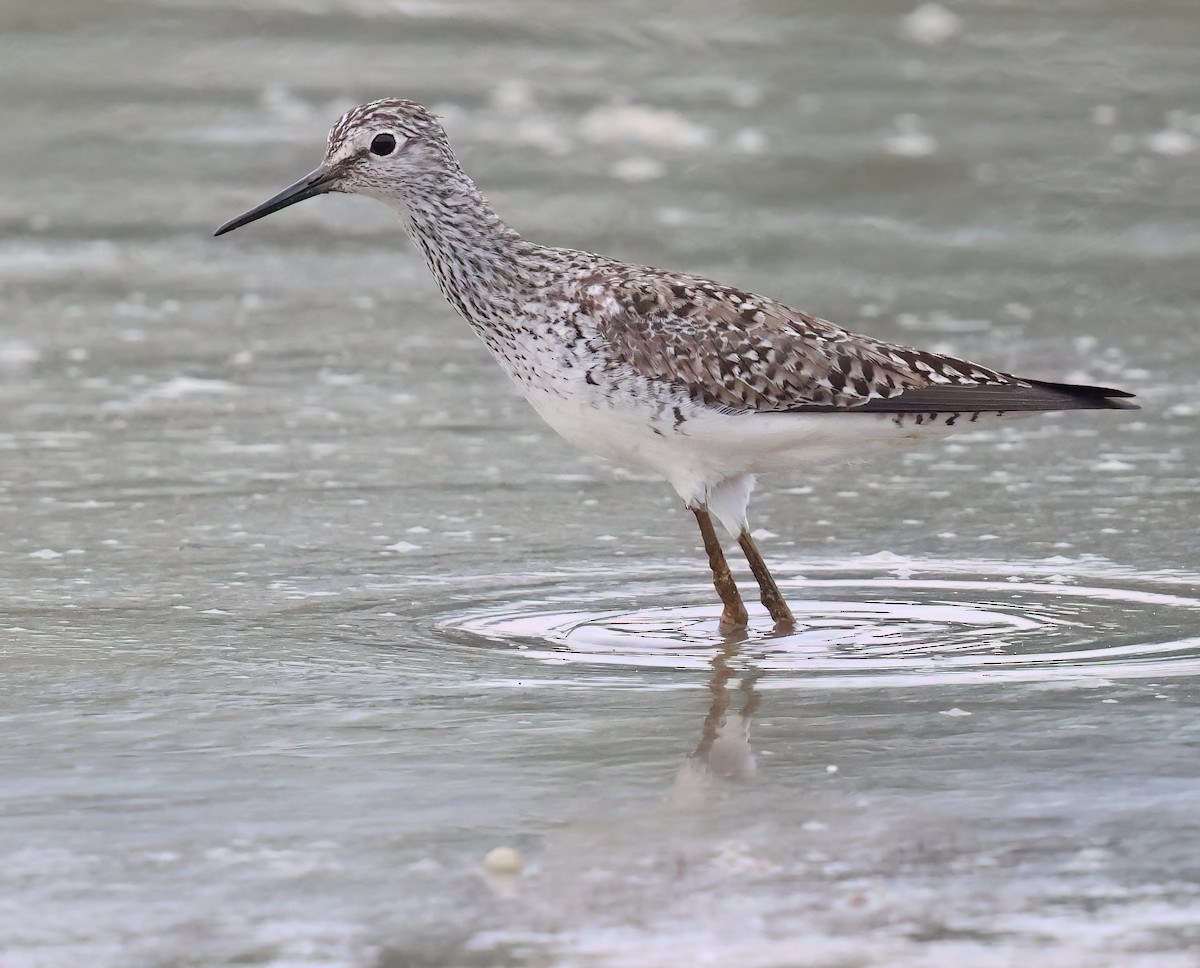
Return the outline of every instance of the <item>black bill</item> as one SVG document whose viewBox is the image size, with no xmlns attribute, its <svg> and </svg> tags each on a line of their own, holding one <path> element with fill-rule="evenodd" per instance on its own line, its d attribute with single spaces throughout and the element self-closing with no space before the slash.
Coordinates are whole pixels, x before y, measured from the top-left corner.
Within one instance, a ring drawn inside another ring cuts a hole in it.
<svg viewBox="0 0 1200 968">
<path fill-rule="evenodd" d="M 336 180 L 339 172 L 322 167 L 317 169 L 254 208 L 226 222 L 217 229 L 213 236 L 219 236 L 278 211 L 291 205 L 331 190 L 331 183 Z"/>
</svg>

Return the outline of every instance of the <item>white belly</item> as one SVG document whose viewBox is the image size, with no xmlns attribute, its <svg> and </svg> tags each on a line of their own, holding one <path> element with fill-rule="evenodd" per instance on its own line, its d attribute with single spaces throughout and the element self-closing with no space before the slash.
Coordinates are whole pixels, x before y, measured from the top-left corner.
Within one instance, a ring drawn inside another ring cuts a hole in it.
<svg viewBox="0 0 1200 968">
<path fill-rule="evenodd" d="M 983 414 L 973 421 L 968 413 L 947 424 L 951 415 L 922 416 L 875 413 L 726 413 L 693 406 L 680 421 L 660 410 L 633 406 L 593 406 L 580 398 L 534 393 L 529 401 L 552 428 L 579 448 L 622 464 L 650 470 L 665 477 L 685 496 L 734 477 L 820 465 L 834 465 L 854 461 L 925 440 L 937 439 L 963 429 L 994 425 L 1001 418 L 996 413 Z"/>
</svg>

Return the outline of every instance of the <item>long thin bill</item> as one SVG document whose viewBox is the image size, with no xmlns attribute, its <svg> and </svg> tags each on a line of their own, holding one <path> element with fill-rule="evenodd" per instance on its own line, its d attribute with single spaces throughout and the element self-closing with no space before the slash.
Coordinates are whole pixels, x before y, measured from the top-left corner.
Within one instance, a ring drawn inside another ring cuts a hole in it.
<svg viewBox="0 0 1200 968">
<path fill-rule="evenodd" d="M 322 167 L 315 170 L 254 208 L 226 222 L 215 231 L 214 236 L 219 236 L 276 212 L 293 204 L 326 192 L 337 174 Z"/>
</svg>

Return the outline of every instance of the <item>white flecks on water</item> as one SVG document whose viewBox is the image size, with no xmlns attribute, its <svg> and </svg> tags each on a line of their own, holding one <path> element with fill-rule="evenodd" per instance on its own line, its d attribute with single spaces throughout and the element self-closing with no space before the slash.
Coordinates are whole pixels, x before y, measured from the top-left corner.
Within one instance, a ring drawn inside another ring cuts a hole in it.
<svg viewBox="0 0 1200 968">
<path fill-rule="evenodd" d="M 746 154 L 760 154 L 767 148 L 767 134 L 759 128 L 743 128 L 734 134 L 731 140 L 731 145 L 736 151 Z"/>
<path fill-rule="evenodd" d="M 905 29 L 920 4 L 737 5 L 708 0 L 679 5 L 394 2 L 270 3 L 265 45 L 226 4 L 126 1 L 111 24 L 85 4 L 42 4 L 0 59 L 0 157 L 12 186 L 0 203 L 0 592 L 0 946 L 4 967 L 509 965 L 605 968 L 818 964 L 1195 968 L 1200 879 L 1189 857 L 1200 790 L 1189 753 L 1200 674 L 1200 580 L 1194 562 L 1198 346 L 1187 302 L 1197 257 L 1195 43 L 1188 4 L 1037 5 L 940 3 L 956 30 Z M 364 95 L 432 96 L 470 170 L 503 217 L 533 238 L 736 282 L 894 343 L 952 342 L 960 354 L 1051 381 L 1078 377 L 1138 391 L 1149 404 L 1134 420 L 1068 415 L 968 433 L 906 456 L 762 476 L 750 522 L 800 624 L 777 634 L 734 543 L 725 545 L 752 616 L 745 642 L 724 638 L 691 515 L 659 483 L 578 456 L 542 428 L 435 291 L 388 213 L 342 196 L 311 200 L 228 240 L 207 237 L 219 221 L 308 172 L 331 120 Z M 910 156 L 887 151 L 906 114 L 938 150 Z M 520 851 L 520 874 L 489 873 L 485 858 L 499 844 Z M 641 183 L 612 175 L 630 157 L 662 166 Z"/>
<path fill-rule="evenodd" d="M 611 170 L 614 177 L 620 180 L 630 182 L 642 182 L 662 178 L 667 172 L 666 166 L 660 160 L 643 156 L 634 156 L 622 159 L 614 163 Z"/>
<path fill-rule="evenodd" d="M 918 6 L 901 19 L 901 34 L 907 39 L 931 46 L 943 43 L 958 34 L 962 28 L 962 19 L 958 14 L 936 2 L 927 2 Z"/>
<path fill-rule="evenodd" d="M 2 340 L 0 344 L 0 367 L 23 368 L 38 362 L 41 358 L 41 353 L 35 345 L 30 342 L 15 340 Z"/>
<path fill-rule="evenodd" d="M 893 155 L 910 158 L 921 158 L 935 154 L 938 149 L 938 141 L 925 130 L 924 121 L 917 115 L 910 112 L 896 116 L 893 121 L 894 130 L 885 136 L 884 145 L 887 152 Z"/>
<path fill-rule="evenodd" d="M 676 111 L 635 104 L 609 104 L 595 107 L 580 119 L 580 133 L 587 140 L 596 144 L 629 142 L 670 149 L 692 149 L 706 147 L 713 141 L 712 131 L 689 120 Z"/>
<path fill-rule="evenodd" d="M 492 874 L 514 876 L 521 873 L 524 867 L 524 858 L 518 850 L 507 846 L 498 846 L 489 851 L 484 858 L 484 866 L 486 871 Z"/>
<path fill-rule="evenodd" d="M 157 401 L 172 401 L 195 395 L 230 395 L 244 392 L 244 388 L 225 380 L 184 376 L 178 376 L 167 380 L 139 394 L 136 402 L 145 403 Z"/>
<path fill-rule="evenodd" d="M 1180 157 L 1194 153 L 1200 145 L 1200 125 L 1195 124 L 1195 119 L 1183 111 L 1171 112 L 1167 119 L 1167 125 L 1162 129 L 1145 137 L 1145 144 L 1149 150 L 1160 155 L 1170 157 Z"/>
</svg>

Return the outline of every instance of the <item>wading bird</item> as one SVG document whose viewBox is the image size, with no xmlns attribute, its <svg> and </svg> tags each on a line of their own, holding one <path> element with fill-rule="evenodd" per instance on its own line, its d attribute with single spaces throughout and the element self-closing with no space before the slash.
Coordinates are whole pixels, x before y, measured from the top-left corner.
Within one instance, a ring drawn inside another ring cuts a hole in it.
<svg viewBox="0 0 1200 968">
<path fill-rule="evenodd" d="M 697 276 L 633 265 L 583 251 L 542 246 L 525 240 L 501 220 L 456 160 L 441 124 L 426 108 L 405 99 L 383 99 L 351 109 L 332 127 L 324 160 L 315 171 L 217 230 L 218 236 L 313 196 L 336 192 L 365 194 L 397 211 L 447 301 L 464 317 L 542 418 L 570 443 L 614 461 L 652 471 L 667 479 L 697 519 L 722 607 L 721 629 L 730 633 L 746 627 L 747 614 L 712 522 L 712 515 L 739 541 L 777 630 L 793 629 L 794 617 L 750 534 L 746 508 L 758 473 L 853 461 L 888 449 L 1038 411 L 1133 408 L 1122 390 L 1025 379 L 963 360 L 858 335 L 767 298 Z"/>
</svg>

